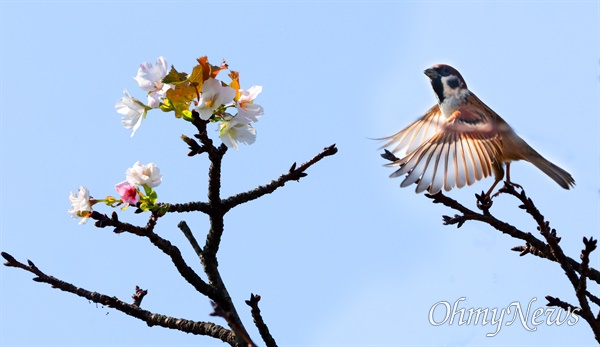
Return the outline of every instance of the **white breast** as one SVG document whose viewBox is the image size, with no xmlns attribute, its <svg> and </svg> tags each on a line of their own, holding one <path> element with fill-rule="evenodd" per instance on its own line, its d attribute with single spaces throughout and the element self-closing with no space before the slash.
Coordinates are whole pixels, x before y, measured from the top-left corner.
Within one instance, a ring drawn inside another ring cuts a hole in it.
<svg viewBox="0 0 600 347">
<path fill-rule="evenodd" d="M 450 88 L 445 88 L 444 93 L 444 100 L 442 104 L 440 104 L 440 109 L 443 115 L 447 118 L 451 116 L 459 107 L 463 100 L 470 94 L 470 90 L 461 88 L 459 89 L 453 89 L 447 90 Z"/>
</svg>

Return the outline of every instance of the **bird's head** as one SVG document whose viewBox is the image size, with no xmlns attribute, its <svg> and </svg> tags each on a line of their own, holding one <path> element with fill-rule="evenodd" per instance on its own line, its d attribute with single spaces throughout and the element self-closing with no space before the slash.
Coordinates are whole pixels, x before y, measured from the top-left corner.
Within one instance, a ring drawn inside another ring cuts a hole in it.
<svg viewBox="0 0 600 347">
<path fill-rule="evenodd" d="M 439 104 L 448 106 L 457 105 L 468 95 L 469 91 L 466 83 L 460 73 L 451 66 L 443 64 L 439 64 L 425 70 L 424 72 L 430 79 L 433 88 L 438 99 Z"/>
</svg>

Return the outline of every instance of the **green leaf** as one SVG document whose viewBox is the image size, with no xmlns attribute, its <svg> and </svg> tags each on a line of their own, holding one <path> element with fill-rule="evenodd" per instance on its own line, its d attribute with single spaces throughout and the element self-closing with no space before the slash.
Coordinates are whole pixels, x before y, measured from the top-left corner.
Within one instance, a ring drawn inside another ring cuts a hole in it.
<svg viewBox="0 0 600 347">
<path fill-rule="evenodd" d="M 104 202 L 107 206 L 114 207 L 118 206 L 120 204 L 120 200 L 117 199 L 112 196 L 107 196 L 104 200 Z"/>
<path fill-rule="evenodd" d="M 143 185 L 143 186 L 145 193 L 145 197 L 143 198 L 144 202 L 148 202 L 149 207 L 151 207 L 156 204 L 156 202 L 158 198 L 156 191 L 153 190 L 153 188 L 146 186 L 148 185 Z"/>
<path fill-rule="evenodd" d="M 164 83 L 173 84 L 177 84 L 183 82 L 187 80 L 187 73 L 180 73 L 173 67 L 175 66 L 171 66 L 171 70 L 170 71 L 165 77 L 162 82 Z"/>
<path fill-rule="evenodd" d="M 184 110 L 183 112 L 182 110 L 182 115 L 184 120 L 191 122 L 193 122 L 193 116 L 192 112 L 188 110 Z"/>
<path fill-rule="evenodd" d="M 160 106 L 160 109 L 164 112 L 176 111 L 175 110 L 175 109 L 168 98 L 167 98 L 165 99 L 164 99 Z"/>
<path fill-rule="evenodd" d="M 144 188 L 145 195 L 148 196 L 152 194 L 153 192 L 154 194 L 154 192 L 153 188 L 150 187 L 144 184 L 142 187 Z"/>
<path fill-rule="evenodd" d="M 143 211 L 149 211 L 150 209 L 150 207 L 148 203 L 146 202 L 141 202 L 139 206 L 139 208 Z"/>
</svg>

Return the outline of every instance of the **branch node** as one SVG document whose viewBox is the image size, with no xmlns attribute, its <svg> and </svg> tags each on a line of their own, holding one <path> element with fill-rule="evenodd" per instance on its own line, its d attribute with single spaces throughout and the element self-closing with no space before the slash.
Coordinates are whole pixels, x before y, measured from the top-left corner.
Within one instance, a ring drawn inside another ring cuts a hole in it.
<svg viewBox="0 0 600 347">
<path fill-rule="evenodd" d="M 92 211 L 92 212 L 89 217 L 97 221 L 93 224 L 99 228 L 103 228 L 109 225 L 110 225 L 110 218 L 104 214 L 102 214 L 96 211 Z"/>
<path fill-rule="evenodd" d="M 9 254 L 5 252 L 0 252 L 1 256 L 8 262 L 4 263 L 5 266 L 15 266 L 13 265 L 17 262 L 14 257 Z"/>
<path fill-rule="evenodd" d="M 191 157 L 192 156 L 205 152 L 206 150 L 204 147 L 199 145 L 196 140 L 187 136 L 182 134 L 181 139 L 187 144 L 190 151 L 190 152 L 186 155 Z M 200 137 L 196 135 L 194 135 L 198 138 Z"/>
<path fill-rule="evenodd" d="M 452 225 L 457 224 L 457 228 L 459 228 L 463 225 L 466 220 L 463 216 L 455 214 L 453 217 L 445 216 L 447 215 L 442 216 L 443 220 L 443 225 Z"/>
<path fill-rule="evenodd" d="M 132 299 L 134 299 L 132 305 L 139 307 L 140 307 L 142 301 L 145 296 L 148 292 L 148 290 L 141 289 L 140 287 L 136 285 L 135 292 L 132 296 Z"/>
<path fill-rule="evenodd" d="M 517 246 L 510 249 L 513 251 L 520 252 L 519 256 L 524 256 L 532 252 L 531 251 L 531 250 L 528 243 L 527 242 L 526 246 Z"/>
<path fill-rule="evenodd" d="M 582 256 L 585 255 L 589 256 L 590 253 L 594 251 L 597 247 L 597 240 L 596 240 L 592 237 L 589 238 L 591 239 L 586 239 L 588 238 L 584 236 L 583 238 L 583 242 L 585 246 L 585 248 L 582 253 Z"/>
<path fill-rule="evenodd" d="M 295 161 L 291 166 L 288 172 L 291 173 L 295 171 L 297 163 Z"/>
<path fill-rule="evenodd" d="M 229 318 L 227 314 L 215 301 L 211 300 L 211 305 L 213 309 L 213 312 L 209 313 L 210 316 L 216 317 L 220 317 L 225 319 L 228 320 L 228 318 Z"/>
<path fill-rule="evenodd" d="M 575 312 L 580 311 L 581 311 L 581 308 L 577 307 L 574 306 L 568 303 L 561 300 L 557 297 L 555 298 L 549 295 L 544 298 L 549 302 L 545 305 L 551 307 L 553 306 L 562 308 L 564 310 L 575 313 Z"/>
<path fill-rule="evenodd" d="M 324 155 L 326 156 L 330 156 L 336 154 L 338 151 L 338 147 L 337 149 L 336 144 L 333 144 L 328 147 L 324 148 Z"/>
<path fill-rule="evenodd" d="M 482 191 L 481 194 L 475 194 L 477 207 L 482 211 L 483 211 L 484 215 L 488 216 L 490 215 L 489 210 L 491 207 L 493 203 L 492 199 L 486 194 Z"/>
<path fill-rule="evenodd" d="M 251 294 L 250 300 L 245 300 L 245 302 L 248 306 L 253 307 L 254 307 L 257 305 L 261 298 L 259 294 L 255 295 L 252 293 Z"/>
</svg>

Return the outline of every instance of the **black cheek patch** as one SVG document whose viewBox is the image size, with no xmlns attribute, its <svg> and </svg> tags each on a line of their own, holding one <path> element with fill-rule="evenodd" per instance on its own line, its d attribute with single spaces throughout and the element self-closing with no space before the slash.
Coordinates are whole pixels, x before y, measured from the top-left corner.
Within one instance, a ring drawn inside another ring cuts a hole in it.
<svg viewBox="0 0 600 347">
<path fill-rule="evenodd" d="M 432 87 L 438 98 L 439 103 L 442 103 L 444 100 L 444 91 L 443 93 L 444 88 L 440 78 L 436 78 L 431 80 Z"/>
<path fill-rule="evenodd" d="M 456 78 L 452 78 L 448 80 L 447 83 L 450 88 L 455 89 L 459 86 L 459 80 Z"/>
</svg>

